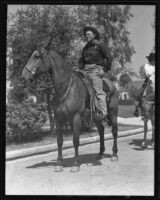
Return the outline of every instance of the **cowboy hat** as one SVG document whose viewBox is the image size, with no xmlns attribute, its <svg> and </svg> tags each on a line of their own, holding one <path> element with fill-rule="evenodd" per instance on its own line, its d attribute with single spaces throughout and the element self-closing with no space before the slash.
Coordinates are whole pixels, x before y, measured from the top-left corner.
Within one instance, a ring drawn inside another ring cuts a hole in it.
<svg viewBox="0 0 160 200">
<path fill-rule="evenodd" d="M 96 28 L 92 27 L 84 27 L 83 30 L 84 36 L 86 32 L 89 31 L 93 32 L 95 36 L 95 39 L 99 40 L 100 38 L 100 34 L 98 30 Z"/>
<path fill-rule="evenodd" d="M 150 56 L 146 56 L 147 59 L 153 61 L 151 60 L 155 60 L 155 53 L 153 52 L 148 55 Z"/>
</svg>

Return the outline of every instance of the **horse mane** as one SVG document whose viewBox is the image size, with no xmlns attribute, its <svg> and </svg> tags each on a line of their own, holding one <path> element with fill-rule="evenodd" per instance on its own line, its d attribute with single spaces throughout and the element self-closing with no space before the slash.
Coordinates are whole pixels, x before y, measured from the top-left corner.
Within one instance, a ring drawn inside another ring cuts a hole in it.
<svg viewBox="0 0 160 200">
<path fill-rule="evenodd" d="M 55 58 L 59 58 L 59 59 L 64 65 L 67 69 L 71 69 L 72 68 L 71 65 L 68 64 L 65 59 L 62 55 L 59 54 L 61 53 L 59 53 L 55 50 L 52 48 L 50 48 L 49 51 L 53 53 L 52 54 Z"/>
</svg>

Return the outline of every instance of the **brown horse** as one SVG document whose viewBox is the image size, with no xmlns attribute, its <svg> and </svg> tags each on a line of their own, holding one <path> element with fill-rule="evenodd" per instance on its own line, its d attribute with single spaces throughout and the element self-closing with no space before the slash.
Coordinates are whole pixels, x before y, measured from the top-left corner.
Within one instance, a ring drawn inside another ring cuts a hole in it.
<svg viewBox="0 0 160 200">
<path fill-rule="evenodd" d="M 81 120 L 84 114 L 88 104 L 89 100 L 89 93 L 85 85 L 80 76 L 78 76 L 76 72 L 72 72 L 72 69 L 58 53 L 53 50 L 46 48 L 48 49 L 42 47 L 33 53 L 23 70 L 22 77 L 28 82 L 35 77 L 39 76 L 45 72 L 49 72 L 54 86 L 57 102 L 55 114 L 57 135 L 58 152 L 57 165 L 55 171 L 62 171 L 63 162 L 62 149 L 63 142 L 62 127 L 65 121 L 70 121 L 73 125 L 73 143 L 75 151 L 75 155 L 73 164 L 72 171 L 76 172 L 79 171 L 79 154 L 78 150 L 79 146 L 79 139 L 81 124 Z M 108 111 L 108 115 L 112 127 L 113 141 L 113 151 L 112 160 L 118 160 L 117 151 L 118 153 L 117 142 L 117 133 L 118 129 L 117 125 L 118 105 L 118 92 L 112 82 L 104 78 L 104 90 L 107 94 L 109 83 L 112 88 L 111 93 L 110 91 L 109 101 L 107 101 Z M 100 150 L 98 155 L 98 159 L 103 158 L 105 149 L 104 142 L 104 127 L 101 120 L 100 120 L 95 117 L 93 117 L 94 122 L 98 129 L 100 137 Z"/>
<path fill-rule="evenodd" d="M 155 113 L 154 111 L 155 107 L 154 94 L 149 81 L 148 82 L 144 84 L 140 90 L 137 101 L 138 101 L 137 110 L 138 112 L 138 107 L 140 108 L 140 112 L 142 117 L 142 119 L 144 122 L 144 138 L 142 144 L 142 148 L 147 148 L 147 141 L 148 123 L 149 119 L 151 122 L 152 127 L 152 131 L 151 146 L 154 146 L 154 142 L 155 128 Z"/>
</svg>

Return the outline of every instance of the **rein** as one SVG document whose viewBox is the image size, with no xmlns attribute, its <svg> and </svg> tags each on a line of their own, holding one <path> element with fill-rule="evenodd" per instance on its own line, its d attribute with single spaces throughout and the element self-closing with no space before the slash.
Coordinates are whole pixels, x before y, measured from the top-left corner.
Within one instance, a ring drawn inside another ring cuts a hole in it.
<svg viewBox="0 0 160 200">
<path fill-rule="evenodd" d="M 69 83 L 66 90 L 63 95 L 62 97 L 58 97 L 58 98 L 60 102 L 60 103 L 64 102 L 64 101 L 68 95 L 69 92 L 73 81 L 73 73 L 70 78 Z M 29 85 L 28 91 L 34 90 L 35 91 L 39 91 L 45 89 L 47 89 L 42 87 L 39 87 L 41 84 L 34 79 L 34 82 Z M 36 70 L 40 67 L 36 67 L 41 65 L 40 64 L 44 61 L 43 60 L 47 55 L 48 57 L 48 53 L 45 53 L 44 57 L 43 55 L 42 57 L 38 63 L 35 68 L 36 68 Z M 25 68 L 29 73 L 33 74 L 33 72 L 29 69 L 26 67 Z M 53 88 L 55 92 L 55 86 L 53 86 L 53 83 L 52 86 L 51 86 L 46 88 L 51 88 L 53 87 Z M 39 55 L 38 53 L 38 57 L 40 55 L 42 55 L 41 51 Z M 61 82 L 60 84 L 62 84 Z"/>
<path fill-rule="evenodd" d="M 52 83 L 50 77 L 49 73 L 46 73 L 42 75 L 37 79 L 33 79 L 35 80 L 29 84 L 27 88 L 27 91 L 26 96 L 28 92 L 28 94 L 34 94 L 39 95 L 39 92 L 44 92 L 42 93 L 46 92 L 48 93 L 52 92 L 53 95 L 55 95 L 55 91 Z"/>
<path fill-rule="evenodd" d="M 73 81 L 73 74 L 70 79 L 70 81 L 68 85 L 67 89 L 64 94 L 60 99 L 59 97 L 60 102 L 62 103 L 68 95 L 69 92 Z"/>
<path fill-rule="evenodd" d="M 37 70 L 40 66 L 42 63 L 44 59 L 44 58 L 48 56 L 48 53 L 45 53 L 44 57 L 41 52 L 41 50 L 38 55 L 38 57 L 41 57 L 40 61 L 38 63 L 35 68 Z M 30 74 L 34 74 L 31 70 L 26 67 L 25 68 Z M 37 54 L 37 53 L 36 52 L 36 54 Z M 38 67 L 37 68 L 37 66 L 38 66 Z"/>
<path fill-rule="evenodd" d="M 31 69 L 30 71 L 27 67 L 23 68 L 25 69 L 31 74 L 32 74 Z"/>
</svg>

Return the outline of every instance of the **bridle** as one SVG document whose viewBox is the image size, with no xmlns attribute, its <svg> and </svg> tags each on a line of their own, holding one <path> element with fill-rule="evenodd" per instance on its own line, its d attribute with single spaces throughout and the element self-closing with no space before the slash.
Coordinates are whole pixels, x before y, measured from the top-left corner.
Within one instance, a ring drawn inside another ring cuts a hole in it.
<svg viewBox="0 0 160 200">
<path fill-rule="evenodd" d="M 48 54 L 48 52 L 46 48 L 45 50 L 45 54 L 44 56 L 42 52 L 39 52 L 39 54 L 36 54 L 37 53 L 36 51 L 34 56 L 33 54 L 33 56 L 41 57 L 39 58 L 41 58 L 39 62 L 38 62 L 36 66 L 35 65 L 33 71 L 32 71 L 27 67 L 23 68 L 25 69 L 31 74 L 32 74 L 33 79 L 35 80 L 34 75 L 37 70 L 37 68 L 38 70 L 41 64 Z M 68 86 L 65 92 L 61 98 L 59 98 L 59 99 L 61 103 L 65 100 L 69 93 L 73 80 L 73 76 L 70 77 Z M 53 85 L 54 90 L 55 90 L 55 86 Z M 65 82 L 68 81 L 68 80 L 63 81 Z M 62 83 L 63 82 L 59 83 L 62 84 Z"/>
<path fill-rule="evenodd" d="M 23 68 L 25 69 L 31 74 L 32 74 L 31 70 L 29 68 L 25 67 Z"/>
<path fill-rule="evenodd" d="M 45 58 L 48 54 L 48 52 L 44 54 L 46 55 L 42 55 L 42 52 L 39 52 L 38 56 L 37 53 L 38 52 L 34 52 L 34 54 L 37 54 L 32 56 L 37 56 L 39 59 L 40 57 L 40 60 L 36 66 L 35 66 L 33 71 L 31 71 L 28 67 L 24 67 L 24 69 L 25 69 L 31 74 L 32 74 L 33 79 L 34 77 L 34 75 L 37 69 L 39 69 L 40 66 Z M 37 68 L 37 66 L 38 66 L 38 67 Z"/>
</svg>

